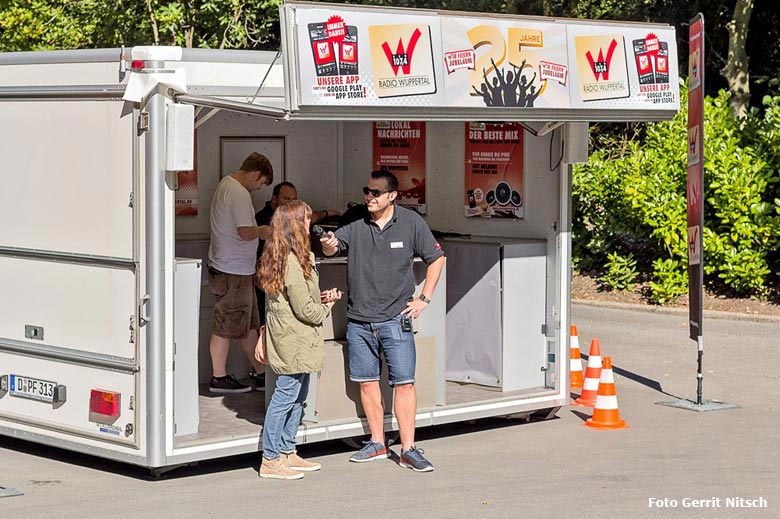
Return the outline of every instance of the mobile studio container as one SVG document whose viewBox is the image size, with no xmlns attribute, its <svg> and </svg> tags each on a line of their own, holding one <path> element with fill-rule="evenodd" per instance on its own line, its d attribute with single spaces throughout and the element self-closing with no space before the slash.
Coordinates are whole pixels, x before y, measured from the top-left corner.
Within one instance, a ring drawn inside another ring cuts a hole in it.
<svg viewBox="0 0 780 519">
<path fill-rule="evenodd" d="M 289 180 L 312 207 L 346 209 L 350 202 L 360 202 L 367 173 L 381 165 L 396 171 L 402 181 L 400 201 L 421 211 L 446 252 L 446 267 L 431 305 L 416 322 L 418 427 L 503 415 L 550 417 L 568 401 L 568 362 L 571 164 L 587 160 L 588 122 L 667 120 L 679 109 L 676 39 L 671 26 L 486 15 L 288 2 L 281 9 L 283 47 L 279 53 L 158 47 L 0 54 L 0 287 L 0 434 L 157 469 L 259 449 L 266 391 L 214 397 L 205 388 L 211 373 L 208 347 L 214 304 L 204 275 L 209 239 L 209 207 L 216 184 L 254 150 L 272 159 L 276 181 Z M 341 301 L 326 324 L 326 366 L 313 381 L 298 439 L 302 443 L 359 436 L 367 431 L 357 391 L 345 371 L 345 301 Z M 345 258 L 320 258 L 321 286 L 347 288 Z M 250 368 L 237 347 L 231 350 L 229 371 L 243 378 Z M 258 211 L 271 194 L 265 189 L 252 195 Z M 417 282 L 424 282 L 425 267 L 417 263 Z M 398 426 L 388 413 L 387 429 Z"/>
</svg>

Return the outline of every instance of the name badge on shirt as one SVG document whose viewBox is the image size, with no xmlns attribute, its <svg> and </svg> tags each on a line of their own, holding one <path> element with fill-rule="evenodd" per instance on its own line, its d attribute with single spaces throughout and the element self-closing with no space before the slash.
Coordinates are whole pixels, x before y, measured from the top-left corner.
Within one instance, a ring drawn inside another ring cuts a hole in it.
<svg viewBox="0 0 780 519">
<path fill-rule="evenodd" d="M 391 242 L 390 245 L 391 249 L 402 249 L 403 247 L 403 242 L 401 241 L 397 242 Z"/>
</svg>

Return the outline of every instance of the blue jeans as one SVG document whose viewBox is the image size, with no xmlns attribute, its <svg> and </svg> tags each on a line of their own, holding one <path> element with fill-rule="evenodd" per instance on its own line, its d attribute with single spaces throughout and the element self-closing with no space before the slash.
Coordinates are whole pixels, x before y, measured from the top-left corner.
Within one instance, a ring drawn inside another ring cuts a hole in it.
<svg viewBox="0 0 780 519">
<path fill-rule="evenodd" d="M 391 386 L 415 383 L 416 354 L 413 331 L 403 331 L 401 327 L 401 316 L 399 315 L 387 321 L 372 323 L 352 320 L 348 320 L 347 337 L 349 352 L 349 360 L 350 380 L 358 382 L 380 381 L 381 363 L 380 351 L 383 354 L 388 366 L 388 379 Z"/>
<path fill-rule="evenodd" d="M 287 375 L 278 375 L 274 391 L 266 414 L 262 432 L 262 440 L 263 458 L 271 460 L 279 458 L 281 452 L 288 453 L 295 451 L 296 443 L 295 439 L 301 420 L 303 412 L 303 404 L 307 398 L 310 377 L 309 373 Z"/>
</svg>

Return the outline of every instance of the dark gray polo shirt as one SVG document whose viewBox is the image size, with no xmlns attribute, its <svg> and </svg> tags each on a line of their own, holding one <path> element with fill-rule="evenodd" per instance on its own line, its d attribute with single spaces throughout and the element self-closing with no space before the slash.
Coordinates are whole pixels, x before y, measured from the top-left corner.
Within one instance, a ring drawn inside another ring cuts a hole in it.
<svg viewBox="0 0 780 519">
<path fill-rule="evenodd" d="M 381 228 L 367 216 L 338 229 L 334 234 L 339 241 L 339 252 L 348 251 L 348 304 L 347 315 L 350 319 L 368 322 L 379 322 L 388 320 L 400 313 L 414 297 L 415 283 L 412 269 L 414 257 L 419 255 L 427 265 L 443 255 L 443 251 L 423 219 L 418 213 L 395 204 L 393 217 Z"/>
</svg>

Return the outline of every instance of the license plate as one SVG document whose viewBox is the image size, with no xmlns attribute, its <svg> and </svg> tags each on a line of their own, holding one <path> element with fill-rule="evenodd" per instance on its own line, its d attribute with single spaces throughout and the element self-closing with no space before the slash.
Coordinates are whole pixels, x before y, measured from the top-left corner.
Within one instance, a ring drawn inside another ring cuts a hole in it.
<svg viewBox="0 0 780 519">
<path fill-rule="evenodd" d="M 28 377 L 10 374 L 10 382 L 9 393 L 13 396 L 41 401 L 50 403 L 54 403 L 56 382 L 47 381 Z"/>
</svg>

